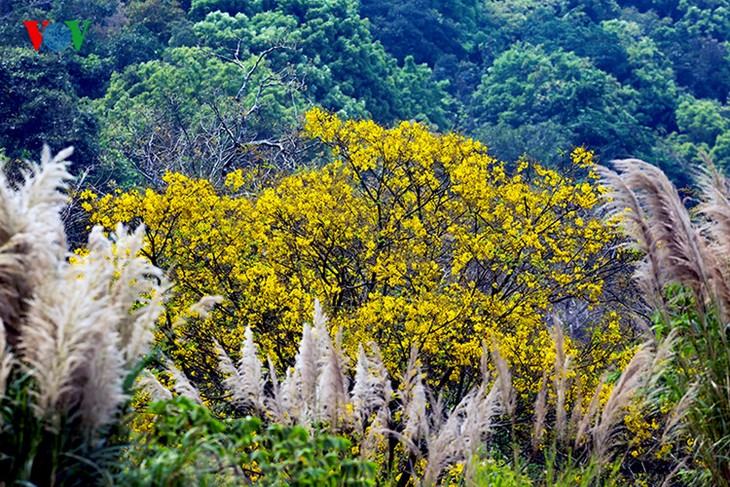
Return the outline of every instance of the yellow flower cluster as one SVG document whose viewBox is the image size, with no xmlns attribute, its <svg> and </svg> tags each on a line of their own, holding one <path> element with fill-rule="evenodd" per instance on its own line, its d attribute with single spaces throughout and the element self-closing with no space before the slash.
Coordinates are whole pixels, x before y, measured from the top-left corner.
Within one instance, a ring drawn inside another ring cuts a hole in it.
<svg viewBox="0 0 730 487">
<path fill-rule="evenodd" d="M 658 434 L 659 424 L 656 419 L 649 419 L 645 417 L 637 401 L 634 401 L 627 406 L 628 411 L 624 419 L 624 423 L 631 439 L 629 443 L 631 447 L 630 454 L 635 458 L 645 453 L 647 445 L 653 440 L 657 441 L 654 437 Z"/>
<path fill-rule="evenodd" d="M 291 362 L 303 322 L 310 318 L 317 296 L 331 315 L 332 331 L 342 330 L 345 347 L 354 353 L 358 343 L 377 341 L 392 372 L 400 369 L 407 360 L 412 345 L 418 345 L 433 380 L 468 382 L 476 378 L 483 341 L 500 343 L 502 353 L 514 369 L 515 385 L 521 394 L 537 392 L 543 370 L 552 368 L 554 345 L 543 319 L 555 302 L 570 297 L 599 301 L 603 286 L 601 270 L 611 263 L 606 250 L 614 232 L 591 213 L 600 195 L 591 166 L 593 154 L 580 147 L 571 154 L 575 174 L 568 175 L 522 160 L 513 172 L 490 155 L 481 143 L 455 134 L 435 135 L 422 125 L 404 122 L 389 130 L 370 121 L 344 121 L 319 109 L 306 113 L 306 132 L 329 147 L 333 160 L 323 168 L 295 173 L 254 197 L 239 197 L 215 190 L 209 182 L 174 174 L 165 175 L 166 191 L 133 191 L 86 199 L 93 221 L 111 229 L 117 221 L 146 223 L 148 240 L 147 255 L 155 264 L 172 268 L 176 285 L 169 316 L 156 335 L 190 374 L 202 381 L 214 373 L 213 339 L 230 351 L 239 348 L 245 326 L 252 325 L 263 351 L 281 365 Z M 608 319 L 610 338 L 596 336 L 589 348 L 594 355 L 574 353 L 579 344 L 568 341 L 566 350 L 595 364 L 600 360 L 622 362 L 622 351 L 601 345 L 611 340 L 621 343 L 618 320 Z M 226 298 L 207 320 L 190 320 L 187 325 L 170 326 L 184 309 L 205 294 L 219 294 Z M 226 186 L 234 191 L 246 181 L 246 172 L 234 171 L 226 179 Z M 583 384 L 595 384 L 600 371 L 591 369 Z"/>
</svg>

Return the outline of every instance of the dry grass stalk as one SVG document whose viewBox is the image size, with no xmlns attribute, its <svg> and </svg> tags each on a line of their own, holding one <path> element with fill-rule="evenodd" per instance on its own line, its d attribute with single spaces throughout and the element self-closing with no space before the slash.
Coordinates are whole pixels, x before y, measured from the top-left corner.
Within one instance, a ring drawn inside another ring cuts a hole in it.
<svg viewBox="0 0 730 487">
<path fill-rule="evenodd" d="M 73 265 L 61 259 L 49 272 L 51 277 L 36 289 L 34 298 L 30 302 L 19 346 L 25 363 L 33 375 L 37 385 L 37 405 L 41 415 L 49 418 L 53 424 L 73 411 L 80 415 L 84 428 L 88 431 L 113 421 L 118 407 L 125 399 L 122 388 L 124 378 L 146 350 L 152 337 L 151 330 L 162 309 L 160 302 L 165 291 L 160 271 L 152 268 L 132 251 L 141 248 L 143 229 L 129 235 L 120 225 L 112 236 L 114 243 L 105 237 L 99 227 L 92 229 L 87 246 L 89 253 Z M 136 281 L 135 290 L 143 289 L 157 298 L 139 308 L 134 315 L 129 315 L 129 301 L 118 290 L 120 278 L 129 281 Z"/>
<path fill-rule="evenodd" d="M 9 345 L 7 342 L 5 328 L 2 322 L 0 320 L 0 398 L 2 398 L 6 391 L 7 381 L 14 365 L 14 356 L 10 349 Z"/>
<path fill-rule="evenodd" d="M 442 411 L 434 411 L 434 417 L 438 417 L 440 425 L 433 425 L 432 430 L 435 434 L 427 438 L 428 456 L 426 467 L 420 484 L 427 486 L 436 485 L 438 479 L 445 467 L 460 460 L 462 456 L 463 449 L 460 439 L 460 416 L 464 414 L 465 404 L 473 399 L 473 393 L 463 399 L 444 421 L 442 415 Z"/>
<path fill-rule="evenodd" d="M 625 409 L 631 401 L 635 393 L 645 382 L 652 360 L 652 353 L 649 344 L 644 344 L 636 353 L 621 375 L 604 406 L 599 419 L 592 432 L 592 450 L 600 465 L 608 459 L 608 452 L 612 445 L 612 439 L 615 428 L 625 414 Z"/>
<path fill-rule="evenodd" d="M 371 417 L 374 413 L 374 418 L 367 431 L 362 443 L 361 450 L 363 458 L 370 458 L 375 452 L 380 441 L 388 430 L 390 418 L 390 411 L 389 406 L 393 393 L 392 385 L 389 379 L 387 370 L 384 365 L 379 347 L 373 341 L 368 344 L 371 354 L 367 361 L 367 374 L 361 390 L 357 395 L 361 399 L 356 402 L 357 376 L 351 397 L 355 417 L 365 419 Z"/>
<path fill-rule="evenodd" d="M 427 440 L 428 454 L 426 468 L 420 485 L 436 485 L 441 475 L 447 466 L 459 463 L 466 465 L 465 480 L 467 485 L 471 485 L 474 472 L 472 460 L 477 453 L 479 447 L 491 431 L 494 417 L 504 411 L 503 398 L 511 394 L 511 385 L 498 380 L 489 388 L 489 374 L 483 376 L 480 386 L 471 390 L 444 419 L 442 402 L 432 401 L 432 409 L 431 434 Z M 489 354 L 485 347 L 483 354 L 484 361 Z M 509 391 L 502 391 L 501 387 L 508 387 Z"/>
<path fill-rule="evenodd" d="M 364 349 L 363 345 L 359 343 L 358 352 L 358 358 L 356 363 L 355 372 L 354 384 L 351 396 L 351 401 L 354 407 L 355 415 L 354 422 L 358 431 L 362 435 L 365 431 L 365 425 L 370 413 L 370 409 L 373 402 L 371 398 L 371 388 L 369 383 L 370 373 L 370 365 Z"/>
<path fill-rule="evenodd" d="M 347 390 L 347 382 L 344 372 L 344 360 L 342 352 L 332 341 L 327 326 L 327 318 L 323 311 L 319 300 L 315 300 L 315 309 L 313 323 L 317 341 L 318 356 L 317 361 L 316 414 L 318 422 L 323 422 L 336 430 L 340 421 L 345 419 L 347 412 L 346 406 L 348 401 Z"/>
<path fill-rule="evenodd" d="M 264 389 L 265 381 L 262 369 L 262 365 L 258 355 L 258 348 L 253 339 L 253 334 L 251 328 L 247 327 L 245 331 L 244 340 L 241 350 L 241 357 L 235 370 L 235 374 L 225 381 L 225 384 L 233 394 L 234 401 L 245 407 L 251 407 L 260 412 L 264 412 L 265 408 L 264 401 Z"/>
<path fill-rule="evenodd" d="M 420 365 L 418 363 L 418 349 L 414 346 L 411 350 L 409 361 L 399 393 L 401 400 L 403 415 L 403 436 L 406 441 L 407 446 L 412 452 L 417 454 L 418 450 L 417 446 L 420 442 L 420 438 L 428 437 L 429 431 L 428 419 L 426 413 L 427 398 Z"/>
<path fill-rule="evenodd" d="M 224 383 L 237 404 L 254 408 L 261 413 L 269 415 L 279 422 L 287 424 L 292 422 L 307 426 L 317 423 L 324 423 L 335 429 L 350 421 L 347 415 L 348 396 L 347 391 L 348 386 L 345 374 L 346 363 L 338 342 L 333 344 L 326 326 L 327 320 L 318 301 L 315 301 L 315 313 L 312 327 L 305 322 L 294 367 L 286 371 L 283 381 L 279 382 L 271 358 L 269 358 L 269 379 L 272 384 L 271 394 L 267 397 L 264 391 L 266 381 L 251 330 L 247 327 L 239 363 L 235 366 L 225 351 L 218 345 L 219 368 L 226 377 Z M 379 368 L 383 370 L 382 360 L 378 359 Z"/>
<path fill-rule="evenodd" d="M 622 176 L 628 179 L 628 185 L 646 193 L 645 202 L 651 211 L 650 223 L 656 230 L 656 235 L 666 250 L 663 264 L 667 266 L 669 276 L 691 285 L 700 297 L 710 286 L 711 274 L 707 264 L 713 260 L 707 250 L 703 239 L 691 222 L 690 217 L 675 188 L 662 171 L 654 166 L 639 160 L 628 160 L 615 162 L 617 168 L 627 173 Z"/>
<path fill-rule="evenodd" d="M 701 232 L 709 237 L 709 246 L 715 255 L 715 264 L 713 268 L 713 285 L 714 303 L 720 307 L 722 321 L 730 321 L 730 288 L 728 284 L 728 265 L 730 261 L 730 189 L 727 181 L 719 172 L 707 155 L 703 154 L 705 162 L 705 167 L 698 181 L 703 193 L 703 201 L 699 206 L 699 210 L 707 219 L 700 228 Z"/>
<path fill-rule="evenodd" d="M 114 246 L 107 239 L 99 240 L 108 256 L 113 254 L 115 261 L 115 276 L 109 291 L 112 307 L 120 311 L 120 317 L 116 327 L 119 333 L 119 346 L 124 352 L 125 367 L 132 367 L 140 357 L 149 351 L 149 344 L 153 342 L 152 325 L 162 313 L 165 295 L 164 278 L 163 272 L 151 264 L 148 259 L 139 257 L 144 244 L 144 227 L 138 227 L 132 235 L 128 236 L 121 225 L 117 228 Z M 141 296 L 150 296 L 145 306 L 130 313 Z"/>
<path fill-rule="evenodd" d="M 577 448 L 583 446 L 586 440 L 591 424 L 597 416 L 600 400 L 601 392 L 605 384 L 606 379 L 604 375 L 599 382 L 596 388 L 589 404 L 588 409 L 585 414 L 575 417 L 580 420 L 577 423 L 577 428 L 575 436 L 574 447 Z"/>
<path fill-rule="evenodd" d="M 60 213 L 66 202 L 64 191 L 71 176 L 66 169 L 65 160 L 74 149 L 68 148 L 52 158 L 48 147 L 44 146 L 40 166 L 31 162 L 23 172 L 24 179 L 18 187 L 9 181 L 4 171 L 0 171 L 0 316 L 6 329 L 6 341 L 15 348 L 20 339 L 22 322 L 35 289 L 43 282 L 49 269 L 55 269 L 65 256 L 65 235 Z"/>
<path fill-rule="evenodd" d="M 461 460 L 466 464 L 465 477 L 467 485 L 471 485 L 474 464 L 472 460 L 478 452 L 479 447 L 491 431 L 494 418 L 503 412 L 499 399 L 502 393 L 498 388 L 505 383 L 495 382 L 487 393 L 488 376 L 484 376 L 482 383 L 471 400 L 465 406 L 465 417 L 461 425 L 461 441 L 462 453 Z"/>
<path fill-rule="evenodd" d="M 659 444 L 667 444 L 672 442 L 685 430 L 681 423 L 685 416 L 689 408 L 693 406 L 695 402 L 699 384 L 695 383 L 690 386 L 682 397 L 669 413 L 668 418 L 661 436 Z"/>
<path fill-rule="evenodd" d="M 534 417 L 532 441 L 532 449 L 534 454 L 540 449 L 547 415 L 547 375 L 544 371 L 541 381 L 541 386 L 536 399 L 534 409 Z"/>
<path fill-rule="evenodd" d="M 149 370 L 145 369 L 140 373 L 139 382 L 142 389 L 143 390 L 148 393 L 152 401 L 162 401 L 172 399 L 172 393 L 160 383 L 160 382 Z"/>
<path fill-rule="evenodd" d="M 508 364 L 502 356 L 496 343 L 492 350 L 492 354 L 497 372 L 497 379 L 500 396 L 501 405 L 510 418 L 514 418 L 516 404 L 514 392 L 511 385 L 511 373 Z"/>
<path fill-rule="evenodd" d="M 173 387 L 176 393 L 183 397 L 192 401 L 199 405 L 203 404 L 202 399 L 197 389 L 188 379 L 185 374 L 176 367 L 173 363 L 168 360 L 165 364 L 165 367 L 172 377 L 173 381 Z"/>
<path fill-rule="evenodd" d="M 330 346 L 326 351 L 326 355 L 322 358 L 321 371 L 318 379 L 317 392 L 317 404 L 318 408 L 317 413 L 318 418 L 330 425 L 333 429 L 337 429 L 339 421 L 346 416 L 346 406 L 348 399 L 346 392 L 346 382 L 342 370 L 341 359 L 334 347 Z"/>
<path fill-rule="evenodd" d="M 236 387 L 237 382 L 231 383 L 238 380 L 238 371 L 233 361 L 217 340 L 214 340 L 214 345 L 218 358 L 218 369 L 225 378 L 223 382 L 231 394 L 235 396 L 235 392 L 232 389 Z M 235 397 L 234 398 L 235 403 Z"/>
<path fill-rule="evenodd" d="M 64 227 L 60 215 L 67 198 L 64 192 L 69 176 L 65 160 L 73 150 L 69 148 L 52 158 L 49 149 L 44 147 L 40 165 L 29 162 L 20 183 L 12 185 L 4 173 L 0 173 L 0 317 L 3 321 L 2 351 L 0 355 L 0 377 L 4 385 L 11 366 L 18 363 L 33 379 L 32 393 L 36 412 L 53 431 L 63 423 L 79 426 L 86 436 L 114 421 L 119 407 L 126 399 L 123 389 L 123 381 L 148 347 L 151 340 L 151 329 L 160 313 L 166 288 L 161 271 L 137 255 L 143 244 L 143 228 L 129 235 L 121 226 L 107 239 L 99 226 L 93 229 L 88 240 L 88 255 L 76 258 L 76 263 L 68 263 Z M 6 349 L 6 343 L 14 351 L 11 356 Z"/>
<path fill-rule="evenodd" d="M 5 324 L 3 328 L 7 329 L 4 339 L 3 344 L 7 343 L 10 347 L 16 347 L 19 340 L 21 321 L 27 310 L 27 303 L 32 295 L 32 287 L 28 281 L 25 273 L 26 247 L 16 243 L 3 245 L 0 249 L 0 320 Z"/>
<path fill-rule="evenodd" d="M 567 435 L 567 414 L 565 408 L 567 385 L 567 370 L 569 366 L 569 359 L 565 354 L 565 348 L 564 337 L 561 323 L 556 319 L 553 333 L 556 350 L 554 383 L 556 394 L 556 436 L 558 441 L 562 443 Z"/>
<path fill-rule="evenodd" d="M 294 368 L 287 370 L 286 377 L 280 384 L 274 370 L 273 362 L 269 357 L 269 374 L 272 385 L 268 397 L 261 396 L 266 414 L 279 423 L 296 423 L 307 427 L 319 422 L 337 431 L 347 427 L 354 427 L 361 437 L 361 457 L 370 459 L 386 434 L 400 439 L 412 454 L 421 456 L 422 440 L 426 440 L 428 455 L 426 471 L 421 483 L 428 486 L 437 482 L 446 467 L 457 462 L 467 464 L 467 477 L 471 478 L 472 458 L 491 429 L 493 417 L 514 406 L 514 396 L 511 386 L 511 377 L 505 361 L 496 352 L 495 356 L 501 377 L 488 389 L 489 375 L 485 374 L 481 386 L 470 391 L 450 413 L 445 414 L 442 401 L 431 399 L 430 416 L 427 407 L 427 393 L 418 359 L 418 350 L 414 347 L 398 393 L 401 403 L 403 428 L 401 434 L 389 428 L 390 414 L 389 404 L 394 393 L 378 347 L 375 343 L 368 344 L 369 351 L 360 344 L 352 390 L 348 399 L 345 375 L 346 365 L 339 348 L 339 340 L 333 345 L 326 327 L 326 318 L 320 307 L 315 306 L 314 328 L 305 324 Z M 236 368 L 226 353 L 219 349 L 221 370 L 233 381 L 240 380 L 242 375 L 241 364 Z M 183 383 L 180 392 L 189 395 L 193 393 L 185 377 L 177 377 Z M 247 329 L 245 349 L 254 350 L 252 334 Z M 352 418 L 347 417 L 345 412 L 348 401 L 352 411 Z M 485 348 L 482 361 L 486 364 L 489 351 Z M 230 383 L 231 388 L 241 388 L 240 384 Z M 311 384 L 317 384 L 312 392 Z"/>
<path fill-rule="evenodd" d="M 356 364 L 355 378 L 350 400 L 352 404 L 355 417 L 355 424 L 361 434 L 365 433 L 367 422 L 371 415 L 385 409 L 390 401 L 392 393 L 392 388 L 387 371 L 382 362 L 379 347 L 372 341 L 369 345 L 372 357 L 368 357 L 361 343 L 358 349 L 358 360 Z M 387 427 L 387 414 L 386 423 L 380 426 Z"/>
<path fill-rule="evenodd" d="M 634 276 L 645 297 L 656 307 L 661 307 L 663 303 L 662 294 L 663 283 L 665 279 L 662 269 L 661 258 L 662 250 L 658 240 L 646 219 L 646 215 L 637 196 L 618 174 L 604 167 L 599 167 L 598 171 L 602 178 L 601 183 L 613 188 L 604 197 L 604 206 L 610 217 L 618 216 L 626 234 L 631 236 L 635 239 L 632 245 L 642 252 L 647 258 L 637 266 Z"/>
<path fill-rule="evenodd" d="M 316 299 L 313 326 L 305 323 L 298 352 L 295 358 L 295 364 L 293 370 L 288 370 L 279 390 L 281 394 L 279 403 L 273 406 L 270 400 L 264 402 L 269 404 L 269 408 L 275 410 L 274 415 L 280 416 L 284 414 L 300 424 L 308 426 L 315 422 L 320 423 L 325 422 L 334 428 L 345 415 L 347 402 L 346 385 L 343 370 L 344 366 L 341 354 L 333 344 L 326 326 L 327 320 L 318 301 Z"/>
<path fill-rule="evenodd" d="M 688 212 L 679 197 L 676 189 L 661 170 L 650 164 L 636 159 L 611 161 L 622 172 L 621 176 L 602 168 L 603 180 L 614 188 L 612 195 L 615 202 L 608 205 L 617 213 L 628 207 L 632 211 L 622 213 L 633 223 L 627 229 L 640 245 L 650 265 L 639 268 L 637 276 L 640 283 L 652 282 L 651 287 L 660 292 L 666 284 L 675 281 L 687 284 L 704 303 L 710 301 L 712 290 L 724 285 L 720 282 L 716 257 L 692 222 Z"/>
<path fill-rule="evenodd" d="M 645 250 L 647 261 L 656 261 L 663 272 L 657 287 L 662 291 L 668 283 L 678 283 L 691 290 L 694 307 L 683 316 L 690 316 L 691 323 L 672 319 L 667 308 L 661 308 L 666 325 L 679 331 L 678 340 L 690 346 L 693 353 L 674 361 L 678 371 L 684 373 L 682 386 L 687 390 L 670 416 L 664 436 L 672 436 L 683 418 L 695 437 L 695 452 L 703 457 L 703 461 L 717 478 L 730 478 L 730 468 L 728 461 L 728 405 L 730 401 L 730 377 L 728 361 L 730 342 L 725 324 L 730 321 L 730 288 L 728 284 L 730 256 L 730 186 L 705 154 L 706 166 L 698 179 L 704 194 L 700 205 L 696 208 L 701 224 L 694 224 L 673 186 L 659 170 L 641 161 L 633 160 L 617 161 L 616 166 L 624 172 L 620 176 L 611 173 L 609 183 L 614 186 L 614 194 L 623 200 L 634 198 L 646 211 L 641 217 L 653 238 L 662 244 Z M 655 362 L 665 362 L 670 354 L 672 339 L 667 339 L 667 350 L 659 350 Z M 658 391 L 657 375 L 649 377 L 648 389 Z M 640 239 L 640 235 L 633 234 L 634 238 Z"/>
<path fill-rule="evenodd" d="M 204 319 L 208 318 L 212 309 L 218 304 L 219 304 L 225 299 L 221 296 L 217 295 L 208 295 L 203 297 L 189 308 L 189 314 L 196 315 L 201 318 Z"/>
<path fill-rule="evenodd" d="M 316 401 L 317 369 L 318 352 L 316 339 L 310 325 L 306 322 L 303 327 L 302 339 L 295 360 L 295 365 L 291 375 L 287 374 L 283 387 L 289 398 L 289 409 L 293 417 L 298 418 L 303 424 L 311 424 L 310 414 L 315 408 Z"/>
<path fill-rule="evenodd" d="M 272 391 L 271 396 L 265 398 L 264 403 L 268 411 L 276 422 L 280 424 L 290 424 L 291 418 L 288 414 L 280 384 L 276 375 L 276 371 L 273 359 L 269 356 L 267 357 L 269 369 L 269 376 L 272 386 Z"/>
</svg>

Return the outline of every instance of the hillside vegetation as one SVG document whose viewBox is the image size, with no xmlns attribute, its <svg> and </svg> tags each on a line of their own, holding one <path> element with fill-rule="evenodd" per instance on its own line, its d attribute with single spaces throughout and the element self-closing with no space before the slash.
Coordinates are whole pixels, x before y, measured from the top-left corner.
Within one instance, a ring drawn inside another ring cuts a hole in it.
<svg viewBox="0 0 730 487">
<path fill-rule="evenodd" d="M 223 172 L 264 161 L 286 169 L 310 160 L 291 139 L 300 115 L 314 104 L 348 118 L 368 118 L 387 125 L 402 120 L 424 121 L 441 130 L 456 130 L 483 141 L 498 159 L 513 161 L 525 153 L 551 166 L 560 162 L 560 153 L 585 144 L 606 162 L 617 157 L 637 156 L 662 167 L 680 187 L 689 185 L 691 164 L 699 162 L 698 148 L 710 153 L 719 168 L 730 164 L 730 130 L 728 122 L 730 6 L 726 2 L 513 0 L 508 1 L 362 0 L 90 0 L 85 2 L 37 0 L 29 2 L 4 2 L 0 14 L 3 24 L 0 75 L 4 88 L 0 111 L 5 122 L 0 130 L 0 145 L 11 158 L 38 153 L 44 140 L 54 146 L 73 144 L 84 167 L 95 167 L 101 184 L 110 177 L 121 186 L 143 182 L 159 184 L 165 168 L 215 179 Z M 79 51 L 33 51 L 23 19 L 83 19 L 92 23 Z"/>
<path fill-rule="evenodd" d="M 190 0 L 33 0 L 1 4 L 0 104 L 0 485 L 308 485 L 467 486 L 730 485 L 730 291 L 728 275 L 730 227 L 730 125 L 728 121 L 730 4 L 719 2 L 510 1 Z M 57 53 L 46 43 L 35 51 L 22 22 L 26 20 L 90 20 L 84 41 Z"/>
</svg>

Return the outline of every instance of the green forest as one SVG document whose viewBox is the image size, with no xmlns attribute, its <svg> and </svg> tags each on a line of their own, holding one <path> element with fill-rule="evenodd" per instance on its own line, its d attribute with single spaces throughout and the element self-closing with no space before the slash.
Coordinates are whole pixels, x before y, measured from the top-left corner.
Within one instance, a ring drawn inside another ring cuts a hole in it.
<svg viewBox="0 0 730 487">
<path fill-rule="evenodd" d="M 364 1 L 122 0 L 5 1 L 2 7 L 2 128 L 0 143 L 9 158 L 38 154 L 44 141 L 54 147 L 74 145 L 77 159 L 105 183 L 109 177 L 120 185 L 157 184 L 167 168 L 215 178 L 224 170 L 255 164 L 258 153 L 280 142 L 286 150 L 275 151 L 275 165 L 290 169 L 311 159 L 284 142 L 297 130 L 299 114 L 316 105 L 349 118 L 368 118 L 384 124 L 413 119 L 441 131 L 457 131 L 484 142 L 495 157 L 513 162 L 524 154 L 549 164 L 558 164 L 561 152 L 584 144 L 606 161 L 630 155 L 658 165 L 681 187 L 687 186 L 700 149 L 709 153 L 719 168 L 730 163 L 726 100 L 730 88 L 727 43 L 730 32 L 730 7 L 722 2 L 508 1 Z M 29 19 L 91 21 L 80 50 L 33 50 L 23 21 Z M 201 168 L 202 160 L 217 159 L 222 168 Z"/>
<path fill-rule="evenodd" d="M 450 0 L 0 0 L 0 487 L 101 485 L 424 486 L 636 486 L 730 485 L 730 178 L 730 2 L 723 0 Z"/>
</svg>

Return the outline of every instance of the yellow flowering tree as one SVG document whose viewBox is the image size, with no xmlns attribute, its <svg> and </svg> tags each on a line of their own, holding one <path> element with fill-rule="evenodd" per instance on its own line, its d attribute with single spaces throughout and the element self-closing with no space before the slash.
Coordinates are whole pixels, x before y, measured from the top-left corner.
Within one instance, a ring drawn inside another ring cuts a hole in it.
<svg viewBox="0 0 730 487">
<path fill-rule="evenodd" d="M 209 391 L 221 391 L 212 348 L 215 339 L 227 350 L 238 349 L 245 326 L 253 326 L 263 351 L 281 365 L 291 363 L 302 323 L 311 317 L 314 297 L 318 297 L 332 317 L 333 334 L 341 330 L 345 349 L 354 354 L 358 344 L 374 340 L 381 347 L 387 366 L 396 374 L 407 361 L 412 344 L 419 347 L 433 385 L 449 385 L 457 394 L 470 388 L 478 374 L 482 343 L 496 344 L 513 369 L 515 389 L 526 398 L 538 390 L 543 371 L 552 369 L 555 351 L 545 319 L 555 303 L 576 298 L 596 305 L 602 298 L 605 278 L 618 264 L 609 250 L 614 234 L 593 212 L 602 189 L 596 183 L 592 153 L 580 147 L 572 151 L 570 170 L 560 173 L 534 162 L 520 161 L 513 168 L 492 158 L 483 144 L 456 134 L 436 135 L 420 124 L 405 122 L 389 129 L 368 121 L 344 121 L 317 108 L 306 115 L 306 134 L 324 143 L 329 164 L 289 176 L 254 197 L 236 195 L 246 176 L 238 170 L 229 174 L 225 187 L 217 191 L 209 182 L 168 173 L 165 192 L 138 191 L 86 198 L 92 221 L 111 228 L 117 221 L 143 221 L 148 227 L 148 255 L 154 264 L 170 267 L 177 285 L 167 321 L 159 326 L 158 337 L 189 375 L 203 379 Z M 567 340 L 566 350 L 576 357 L 575 369 L 589 374 L 579 382 L 591 387 L 607 363 L 623 360 L 621 325 L 614 315 L 591 325 L 582 342 Z M 225 298 L 208 319 L 173 327 L 175 316 L 205 294 L 219 294 Z"/>
</svg>

